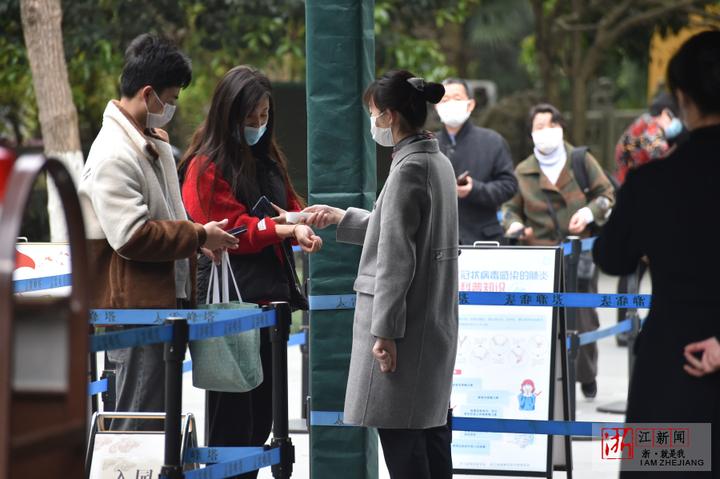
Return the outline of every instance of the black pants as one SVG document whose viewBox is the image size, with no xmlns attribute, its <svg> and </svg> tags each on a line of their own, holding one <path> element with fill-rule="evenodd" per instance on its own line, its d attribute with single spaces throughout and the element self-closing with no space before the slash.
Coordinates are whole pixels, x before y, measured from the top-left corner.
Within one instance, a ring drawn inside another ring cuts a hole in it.
<svg viewBox="0 0 720 479">
<path fill-rule="evenodd" d="M 237 446 L 262 447 L 266 442 L 271 431 L 272 423 L 272 357 L 268 329 L 261 329 L 261 358 L 263 370 L 263 382 L 256 388 L 248 392 L 242 393 L 207 391 L 206 396 L 206 436 L 208 446 Z M 257 471 L 232 477 L 248 479 L 257 477 Z"/>
<path fill-rule="evenodd" d="M 446 425 L 440 427 L 425 429 L 378 429 L 386 463 L 391 479 L 450 479 L 453 475 L 453 470 L 451 452 L 451 429 Z"/>
</svg>

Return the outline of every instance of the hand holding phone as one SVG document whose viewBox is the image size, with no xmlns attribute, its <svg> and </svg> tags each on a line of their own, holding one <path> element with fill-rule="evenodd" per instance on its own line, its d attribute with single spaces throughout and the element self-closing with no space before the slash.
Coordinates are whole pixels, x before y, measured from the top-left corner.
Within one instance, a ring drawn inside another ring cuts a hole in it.
<svg viewBox="0 0 720 479">
<path fill-rule="evenodd" d="M 243 225 L 236 227 L 226 231 L 228 233 L 236 237 L 243 233 L 247 232 L 247 227 L 246 225 Z"/>
<path fill-rule="evenodd" d="M 468 181 L 469 174 L 470 172 L 466 170 L 461 174 L 457 177 L 457 185 L 461 186 L 466 184 Z"/>
<path fill-rule="evenodd" d="M 261 219 L 267 216 L 271 217 L 275 215 L 275 210 L 267 197 L 263 194 L 258 200 L 251 210 L 252 215 Z"/>
</svg>

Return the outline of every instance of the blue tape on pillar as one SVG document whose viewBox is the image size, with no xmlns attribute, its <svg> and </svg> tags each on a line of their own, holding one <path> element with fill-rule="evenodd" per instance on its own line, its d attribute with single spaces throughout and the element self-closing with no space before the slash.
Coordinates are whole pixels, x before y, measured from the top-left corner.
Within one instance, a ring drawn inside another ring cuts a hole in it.
<svg viewBox="0 0 720 479">
<path fill-rule="evenodd" d="M 515 293 L 483 292 L 459 292 L 459 305 L 466 305 L 526 306 L 576 307 L 603 308 L 650 308 L 651 295 L 641 294 L 605 294 L 583 293 L 535 293 L 531 292 Z"/>
<path fill-rule="evenodd" d="M 192 362 L 191 360 L 187 360 L 183 362 L 183 373 L 184 373 L 192 371 Z"/>
<path fill-rule="evenodd" d="M 17 280 L 13 280 L 14 293 L 23 293 L 72 286 L 72 274 L 64 274 L 37 278 Z"/>
<path fill-rule="evenodd" d="M 107 378 L 105 378 L 100 380 L 92 382 L 88 385 L 88 395 L 91 396 L 105 392 L 108 390 L 108 382 Z"/>
<path fill-rule="evenodd" d="M 242 474 L 280 463 L 280 452 L 279 448 L 274 448 L 263 452 L 249 456 L 227 462 L 222 462 L 200 469 L 184 472 L 184 479 L 222 479 Z"/>
<path fill-rule="evenodd" d="M 191 324 L 189 327 L 189 339 L 190 341 L 236 334 L 243 332 L 272 326 L 276 324 L 275 310 L 270 310 L 239 318 L 201 324 Z"/>
<path fill-rule="evenodd" d="M 310 411 L 310 426 L 330 426 L 349 427 L 350 425 L 344 423 L 344 413 L 336 411 Z"/>
<path fill-rule="evenodd" d="M 164 325 L 162 326 L 157 326 L 138 328 L 124 331 L 95 335 L 90 335 L 90 351 L 95 352 L 109 350 L 119 349 L 144 345 L 169 342 L 172 338 L 172 325 Z"/>
<path fill-rule="evenodd" d="M 541 434 L 561 436 L 596 436 L 602 428 L 608 428 L 623 427 L 618 423 L 603 423 L 583 422 L 504 419 L 453 417 L 452 422 L 452 427 L 454 431 L 532 434 Z"/>
<path fill-rule="evenodd" d="M 247 316 L 257 315 L 261 310 L 249 308 L 247 309 L 215 309 L 211 310 L 199 309 L 172 310 L 168 309 L 94 309 L 90 311 L 90 323 L 97 325 L 137 325 L 162 324 L 168 318 L 179 318 L 186 319 L 189 324 L 214 322 L 240 318 Z"/>
<path fill-rule="evenodd" d="M 311 311 L 330 310 L 342 310 L 353 309 L 355 308 L 356 296 L 354 293 L 349 295 L 331 295 L 309 296 L 309 306 Z"/>
<path fill-rule="evenodd" d="M 261 454 L 266 450 L 262 447 L 207 447 L 203 448 L 191 448 L 186 451 L 184 458 L 184 464 L 212 464 L 232 461 Z"/>
</svg>

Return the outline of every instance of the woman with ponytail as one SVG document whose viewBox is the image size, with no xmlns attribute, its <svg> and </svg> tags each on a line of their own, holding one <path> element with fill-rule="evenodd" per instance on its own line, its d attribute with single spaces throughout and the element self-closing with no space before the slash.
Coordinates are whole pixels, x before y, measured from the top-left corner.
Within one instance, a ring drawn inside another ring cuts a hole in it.
<svg viewBox="0 0 720 479">
<path fill-rule="evenodd" d="M 439 150 L 437 139 L 422 129 L 427 116 L 427 102 L 437 104 L 445 94 L 442 84 L 426 82 L 406 71 L 392 71 L 369 86 L 363 98 L 368 107 L 371 136 L 380 145 L 393 148 L 393 159 L 387 180 L 372 211 L 355 208 L 344 210 L 324 205 L 310 206 L 303 211 L 311 213 L 306 223 L 321 228 L 337 223 L 337 241 L 364 246 L 354 287 L 357 293 L 351 358 L 344 413 L 344 422 L 378 429 L 388 470 L 392 479 L 443 479 L 452 477 L 451 432 L 447 419 L 457 342 L 457 285 L 458 227 L 456 181 L 451 163 Z"/>
</svg>

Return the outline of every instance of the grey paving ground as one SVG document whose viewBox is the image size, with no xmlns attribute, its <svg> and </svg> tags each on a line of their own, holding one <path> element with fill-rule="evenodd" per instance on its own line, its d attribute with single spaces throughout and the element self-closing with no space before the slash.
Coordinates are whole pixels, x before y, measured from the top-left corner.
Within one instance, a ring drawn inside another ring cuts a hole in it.
<svg viewBox="0 0 720 479">
<path fill-rule="evenodd" d="M 598 397 L 593 401 L 584 400 L 578 386 L 577 421 L 596 421 L 619 422 L 624 420 L 624 416 L 599 413 L 596 407 L 613 402 L 625 400 L 628 380 L 627 349 L 618 347 L 614 339 L 610 338 L 599 341 L 599 354 Z M 600 450 L 598 441 L 573 441 L 573 459 L 575 466 L 573 477 L 579 479 L 604 479 L 617 477 L 617 467 L 606 463 L 600 470 L 593 462 Z M 301 357 L 298 347 L 290 348 L 288 360 L 289 368 L 290 418 L 300 418 Z M 195 415 L 200 433 L 199 444 L 204 444 L 202 433 L 204 426 L 204 392 L 192 387 L 189 375 L 185 375 L 183 405 L 183 409 Z M 309 479 L 309 437 L 305 434 L 293 434 L 292 439 L 296 447 L 296 460 L 294 478 Z M 599 310 L 602 327 L 608 327 L 615 323 L 615 310 Z M 600 292 L 616 292 L 616 279 L 601 276 L 600 285 Z M 379 478 L 390 479 L 381 456 L 379 463 Z M 272 475 L 269 469 L 260 470 L 259 478 L 270 479 Z M 650 293 L 648 281 L 642 284 L 641 292 Z M 556 472 L 554 477 L 559 478 L 569 477 L 565 472 Z M 455 475 L 459 478 L 479 477 Z"/>
</svg>

